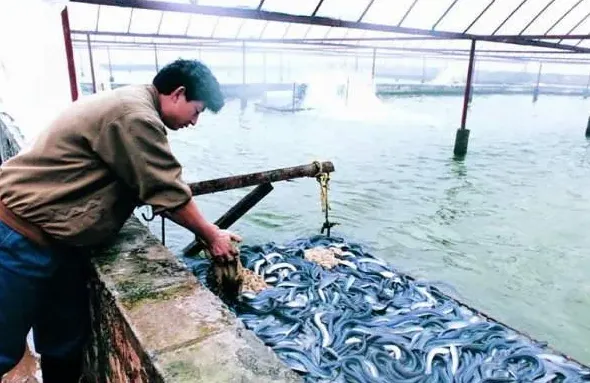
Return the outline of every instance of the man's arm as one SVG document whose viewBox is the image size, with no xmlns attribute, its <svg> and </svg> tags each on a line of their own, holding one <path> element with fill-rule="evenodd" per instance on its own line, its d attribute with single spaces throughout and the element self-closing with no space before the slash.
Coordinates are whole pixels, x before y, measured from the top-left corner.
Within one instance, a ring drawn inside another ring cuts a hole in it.
<svg viewBox="0 0 590 383">
<path fill-rule="evenodd" d="M 151 119 L 140 113 L 131 113 L 122 116 L 101 128 L 99 133 L 92 143 L 92 147 L 98 155 L 120 179 L 133 190 L 137 192 L 138 199 L 143 204 L 152 206 L 154 214 L 164 214 L 175 222 L 191 231 L 204 240 L 213 256 L 223 259 L 232 259 L 236 252 L 231 240 L 240 241 L 239 237 L 221 230 L 206 220 L 199 211 L 192 197 L 190 189 L 181 179 L 181 165 L 172 153 L 165 132 L 165 128 L 161 122 Z"/>
<path fill-rule="evenodd" d="M 207 221 L 201 213 L 192 197 L 188 202 L 175 210 L 164 212 L 164 216 L 170 219 L 176 223 L 186 228 L 205 241 L 212 255 L 216 257 L 222 257 L 227 260 L 238 254 L 237 249 L 232 245 L 231 240 L 240 242 L 241 238 L 237 235 L 220 229 L 215 225 Z"/>
</svg>

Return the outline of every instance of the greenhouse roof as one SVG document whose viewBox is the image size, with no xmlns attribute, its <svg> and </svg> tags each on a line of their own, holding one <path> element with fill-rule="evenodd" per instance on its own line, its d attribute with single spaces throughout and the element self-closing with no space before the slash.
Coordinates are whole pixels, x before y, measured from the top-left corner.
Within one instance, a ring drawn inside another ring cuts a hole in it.
<svg viewBox="0 0 590 383">
<path fill-rule="evenodd" d="M 392 49 L 450 49 L 468 51 L 472 40 L 478 40 L 477 52 L 499 50 L 520 54 L 525 50 L 537 53 L 590 53 L 590 0 L 166 0 L 70 0 L 68 8 L 72 33 L 91 36 L 102 41 L 143 43 L 148 44 L 197 41 L 222 43 L 249 42 L 272 44 L 291 44 L 321 46 L 327 49 L 349 48 Z"/>
</svg>

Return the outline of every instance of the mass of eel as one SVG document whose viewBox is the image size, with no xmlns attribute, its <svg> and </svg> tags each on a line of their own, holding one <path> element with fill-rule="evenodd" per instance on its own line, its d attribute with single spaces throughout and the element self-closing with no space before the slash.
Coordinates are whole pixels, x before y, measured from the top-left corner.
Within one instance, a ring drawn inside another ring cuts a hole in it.
<svg viewBox="0 0 590 383">
<path fill-rule="evenodd" d="M 247 272 L 239 297 L 228 304 L 245 325 L 276 353 L 283 362 L 309 382 L 590 382 L 590 369 L 507 327 L 481 315 L 449 297 L 433 286 L 399 273 L 385 262 L 364 251 L 360 245 L 347 242 L 341 238 L 317 236 L 281 245 L 272 243 L 261 246 L 245 246 L 241 248 L 240 259 Z M 186 259 L 196 276 L 209 288 L 210 261 L 205 258 Z"/>
</svg>

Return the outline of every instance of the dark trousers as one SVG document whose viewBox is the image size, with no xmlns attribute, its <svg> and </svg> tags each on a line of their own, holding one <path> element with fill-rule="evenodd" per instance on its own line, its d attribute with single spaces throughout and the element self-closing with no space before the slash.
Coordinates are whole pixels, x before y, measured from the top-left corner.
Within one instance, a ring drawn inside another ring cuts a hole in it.
<svg viewBox="0 0 590 383">
<path fill-rule="evenodd" d="M 14 367 L 22 358 L 26 345 L 26 336 L 32 327 L 35 347 L 42 359 L 42 372 L 46 381 L 52 380 L 49 375 L 58 374 L 65 368 L 78 368 L 81 362 L 80 358 L 89 333 L 89 314 L 87 285 L 89 265 L 89 257 L 84 253 L 76 254 L 70 249 L 42 249 L 0 221 L 0 378 Z M 68 371 L 62 371 L 65 375 Z"/>
</svg>

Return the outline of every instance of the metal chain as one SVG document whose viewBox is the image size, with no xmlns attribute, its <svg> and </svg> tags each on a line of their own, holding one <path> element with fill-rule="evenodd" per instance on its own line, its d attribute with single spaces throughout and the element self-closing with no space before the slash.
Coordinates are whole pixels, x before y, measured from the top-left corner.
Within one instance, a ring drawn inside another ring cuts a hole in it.
<svg viewBox="0 0 590 383">
<path fill-rule="evenodd" d="M 325 230 L 327 235 L 329 238 L 331 229 L 331 228 L 338 224 L 329 221 L 329 210 L 331 210 L 329 203 L 328 193 L 329 187 L 328 182 L 329 184 L 330 177 L 329 173 L 322 172 L 320 166 L 320 172 L 316 175 L 316 179 L 317 179 L 320 185 L 320 197 L 322 212 L 326 213 L 325 214 L 325 221 L 323 224 L 320 232 L 323 234 Z"/>
</svg>

